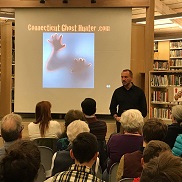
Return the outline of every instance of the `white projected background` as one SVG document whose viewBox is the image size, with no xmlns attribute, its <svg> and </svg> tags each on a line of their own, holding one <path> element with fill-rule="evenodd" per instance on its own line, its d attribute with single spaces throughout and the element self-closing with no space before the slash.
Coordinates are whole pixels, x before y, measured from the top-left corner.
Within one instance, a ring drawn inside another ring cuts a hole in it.
<svg viewBox="0 0 182 182">
<path fill-rule="evenodd" d="M 120 74 L 123 69 L 130 68 L 131 31 L 131 8 L 66 8 L 34 9 L 30 9 L 16 9 L 15 16 L 16 20 L 15 29 L 15 56 L 16 62 L 15 73 L 16 77 L 15 82 L 15 112 L 22 113 L 34 113 L 36 103 L 43 100 L 49 100 L 52 104 L 52 113 L 65 113 L 71 109 L 81 109 L 80 104 L 86 97 L 93 97 L 97 102 L 97 114 L 110 114 L 109 110 L 109 106 L 113 91 L 121 85 Z"/>
</svg>

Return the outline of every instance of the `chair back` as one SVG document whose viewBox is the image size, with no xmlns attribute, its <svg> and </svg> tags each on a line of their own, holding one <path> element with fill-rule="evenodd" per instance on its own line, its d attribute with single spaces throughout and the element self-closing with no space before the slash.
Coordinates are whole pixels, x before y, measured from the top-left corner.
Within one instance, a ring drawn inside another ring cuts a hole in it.
<svg viewBox="0 0 182 182">
<path fill-rule="evenodd" d="M 117 178 L 117 171 L 119 163 L 117 162 L 118 163 L 114 163 L 111 167 L 109 171 L 109 182 L 116 182 L 117 180 L 116 176 Z"/>
<path fill-rule="evenodd" d="M 54 154 L 57 150 L 57 143 L 58 139 L 56 138 L 36 138 L 38 139 L 34 139 L 33 142 L 35 144 L 38 146 L 45 146 L 51 148 L 54 152 Z"/>
<path fill-rule="evenodd" d="M 46 179 L 46 173 L 43 165 L 41 163 L 40 165 L 40 169 L 39 167 L 37 178 L 33 181 L 36 182 L 44 182 Z"/>
<path fill-rule="evenodd" d="M 46 172 L 46 177 L 50 177 L 52 172 L 51 165 L 52 167 L 52 158 L 54 153 L 52 149 L 48 147 L 44 146 L 38 146 L 41 156 L 41 162 L 44 167 L 44 168 Z"/>
</svg>

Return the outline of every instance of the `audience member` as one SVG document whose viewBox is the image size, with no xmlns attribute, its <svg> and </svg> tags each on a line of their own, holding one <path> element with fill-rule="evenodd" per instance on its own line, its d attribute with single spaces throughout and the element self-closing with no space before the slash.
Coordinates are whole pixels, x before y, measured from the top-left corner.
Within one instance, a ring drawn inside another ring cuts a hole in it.
<svg viewBox="0 0 182 182">
<path fill-rule="evenodd" d="M 143 147 L 140 148 L 140 150 L 135 151 L 131 153 L 127 153 L 122 156 L 119 164 L 117 173 L 118 179 L 125 178 L 135 178 L 140 176 L 142 171 L 141 159 L 143 155 L 143 150 L 146 145 L 152 140 L 158 140 L 162 141 L 165 139 L 167 132 L 167 126 L 163 120 L 155 118 L 150 118 L 152 119 L 148 119 L 144 124 L 143 129 L 143 136 L 144 140 L 143 143 Z"/>
<path fill-rule="evenodd" d="M 22 124 L 22 119 L 20 115 L 11 113 L 3 117 L 1 123 L 1 135 L 3 139 L 5 142 L 3 147 L 1 148 L 0 149 L 0 156 L 1 156 L 5 153 L 5 149 L 6 149 L 13 143 L 19 139 L 23 138 L 22 137 L 22 131 L 24 128 Z"/>
<path fill-rule="evenodd" d="M 1 178 L 0 181 L 3 182 L 33 182 L 37 176 L 40 165 L 41 158 L 40 157 L 40 153 L 38 147 L 35 145 L 30 141 L 19 140 L 10 146 L 7 150 L 5 155 L 2 159 L 0 163 L 1 174 Z"/>
<path fill-rule="evenodd" d="M 107 166 L 107 170 L 104 171 L 103 175 L 103 179 L 106 181 L 108 181 L 109 176 L 108 176 L 110 168 L 112 165 L 113 164 L 120 161 L 120 159 L 124 154 L 133 152 L 139 150 L 141 146 L 142 148 L 143 142 L 143 137 L 141 136 L 142 132 L 142 128 L 144 123 L 143 117 L 140 111 L 135 109 L 129 109 L 122 113 L 120 120 L 121 124 L 122 129 L 123 127 L 124 133 L 125 134 L 120 134 L 118 133 L 111 136 L 107 144 L 108 148 L 108 155 L 109 157 Z"/>
<path fill-rule="evenodd" d="M 156 118 L 150 118 L 152 119 L 148 119 L 144 124 L 143 129 L 143 134 L 144 142 L 143 146 L 145 147 L 147 143 L 148 143 L 152 140 L 156 140 L 165 141 L 166 136 L 168 131 L 168 128 L 166 124 L 163 120 Z"/>
<path fill-rule="evenodd" d="M 58 141 L 57 142 L 57 149 L 59 150 L 63 150 L 67 149 L 69 142 L 67 135 L 67 128 L 70 123 L 76 120 L 79 120 L 86 121 L 84 114 L 79 110 L 75 110 L 71 109 L 73 110 L 69 110 L 66 114 L 64 118 L 65 120 L 65 128 L 63 132 L 60 136 Z"/>
<path fill-rule="evenodd" d="M 61 131 L 61 127 L 58 121 L 52 120 L 51 113 L 51 103 L 48 101 L 42 101 L 38 103 L 37 102 L 35 112 L 36 120 L 28 125 L 28 131 L 30 140 L 33 140 L 37 138 L 56 138 L 62 133 Z"/>
<path fill-rule="evenodd" d="M 71 165 L 68 170 L 57 174 L 51 179 L 50 179 L 45 182 L 56 181 L 67 182 L 74 181 L 78 181 L 91 182 L 89 181 L 95 182 L 99 182 L 102 180 L 98 179 L 94 174 L 93 176 L 92 166 L 95 162 L 97 158 L 98 154 L 98 146 L 96 137 L 93 134 L 86 132 L 76 135 L 78 136 L 73 140 L 72 144 L 72 148 L 70 151 L 70 155 L 73 160 L 74 160 L 75 164 Z"/>
<path fill-rule="evenodd" d="M 172 152 L 175 156 L 179 156 L 182 157 L 182 134 L 179 135 L 179 137 L 178 135 L 174 144 L 174 147 L 172 148 Z"/>
<path fill-rule="evenodd" d="M 165 141 L 171 148 L 172 149 L 176 140 L 176 137 L 180 134 L 182 134 L 182 105 L 177 105 L 172 107 L 172 116 L 171 114 L 172 120 L 172 124 L 168 126 L 168 130 L 167 135 Z"/>
<path fill-rule="evenodd" d="M 156 140 L 151 140 L 146 146 L 143 152 L 143 162 L 141 163 L 145 164 L 143 163 L 148 163 L 149 161 L 155 157 L 159 157 L 160 154 L 166 151 L 172 152 L 171 151 L 171 147 L 170 149 L 169 145 L 162 141 Z"/>
<path fill-rule="evenodd" d="M 146 181 L 155 182 L 180 182 L 182 179 L 182 159 L 173 155 L 172 154 L 171 152 L 167 151 L 160 154 L 159 157 L 156 157 L 150 160 L 148 163 L 144 164 L 142 174 L 140 180 L 140 182 L 148 182 Z"/>
<path fill-rule="evenodd" d="M 70 143 L 67 149 L 65 150 L 59 151 L 54 154 L 53 159 L 53 166 L 52 175 L 55 175 L 56 173 L 68 170 L 69 166 L 74 163 L 74 161 L 70 156 L 70 151 L 72 148 L 72 143 L 74 139 L 75 139 L 77 135 L 83 132 L 89 132 L 90 130 L 87 123 L 84 121 L 78 120 L 76 120 L 74 121 L 68 125 L 67 130 L 68 140 L 69 138 Z"/>
<path fill-rule="evenodd" d="M 107 150 L 105 137 L 106 137 L 107 130 L 107 126 L 105 121 L 100 120 L 99 121 L 95 115 L 96 111 L 96 102 L 94 99 L 90 98 L 86 98 L 81 104 L 82 110 L 85 115 L 86 120 L 88 123 L 90 129 L 90 133 L 94 134 L 97 138 L 98 142 L 99 154 L 100 164 L 103 171 L 106 169 L 106 161 L 108 156 L 107 155 Z"/>
</svg>

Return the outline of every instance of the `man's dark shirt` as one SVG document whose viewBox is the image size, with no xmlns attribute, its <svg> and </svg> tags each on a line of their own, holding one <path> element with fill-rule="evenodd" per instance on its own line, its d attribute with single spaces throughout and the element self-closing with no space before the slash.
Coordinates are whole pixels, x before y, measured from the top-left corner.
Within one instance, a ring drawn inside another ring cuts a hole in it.
<svg viewBox="0 0 182 182">
<path fill-rule="evenodd" d="M 123 86 L 120 87 L 115 90 L 112 97 L 110 105 L 110 112 L 112 116 L 115 114 L 119 115 L 120 117 L 123 112 L 124 111 L 130 109 L 137 109 L 141 112 L 143 117 L 145 117 L 147 114 L 147 105 L 145 95 L 142 89 L 141 89 L 133 84 L 131 88 L 128 90 Z M 118 106 L 118 111 L 117 109 Z"/>
</svg>

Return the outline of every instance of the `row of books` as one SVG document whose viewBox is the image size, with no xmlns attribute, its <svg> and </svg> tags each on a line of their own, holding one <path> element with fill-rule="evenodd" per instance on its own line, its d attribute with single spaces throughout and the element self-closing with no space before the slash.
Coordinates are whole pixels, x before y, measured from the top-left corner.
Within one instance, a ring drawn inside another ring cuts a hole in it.
<svg viewBox="0 0 182 182">
<path fill-rule="evenodd" d="M 170 50 L 170 57 L 182 57 L 182 50 Z"/>
<path fill-rule="evenodd" d="M 182 59 L 170 59 L 169 64 L 171 66 L 182 66 Z"/>
<path fill-rule="evenodd" d="M 182 86 L 182 76 L 181 74 L 177 75 L 171 74 L 173 75 L 151 75 L 151 86 L 166 86 L 171 85 Z"/>
<path fill-rule="evenodd" d="M 171 41 L 170 44 L 170 48 L 182 48 L 182 41 L 181 40 L 179 41 Z"/>
<path fill-rule="evenodd" d="M 154 102 L 168 102 L 168 90 L 164 91 L 153 91 L 151 94 L 151 101 Z"/>
<path fill-rule="evenodd" d="M 171 119 L 171 108 L 164 108 L 150 107 L 150 118 L 156 117 L 155 118 L 167 119 Z"/>
<path fill-rule="evenodd" d="M 168 70 L 168 62 L 160 61 L 154 61 L 153 68 L 155 70 Z"/>
</svg>

